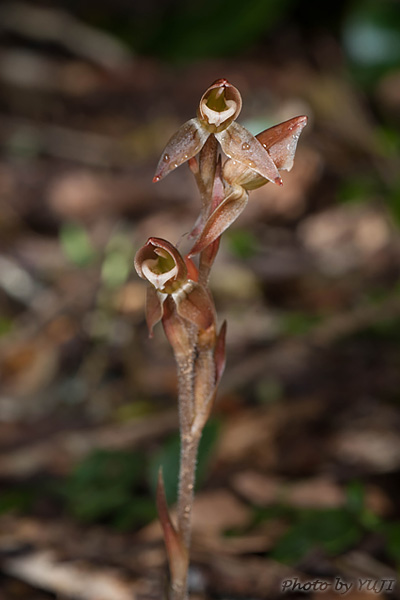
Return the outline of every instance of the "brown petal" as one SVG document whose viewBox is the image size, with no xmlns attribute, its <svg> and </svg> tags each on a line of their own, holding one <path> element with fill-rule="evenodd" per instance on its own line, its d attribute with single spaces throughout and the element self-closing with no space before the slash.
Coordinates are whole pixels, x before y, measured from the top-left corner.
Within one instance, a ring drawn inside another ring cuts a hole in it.
<svg viewBox="0 0 400 600">
<path fill-rule="evenodd" d="M 262 144 L 249 132 L 242 126 L 233 121 L 230 126 L 225 130 L 215 134 L 216 138 L 218 139 L 225 154 L 229 157 L 241 163 L 255 171 L 270 181 L 282 186 L 282 181 L 277 168 L 275 164 Z"/>
<path fill-rule="evenodd" d="M 288 171 L 292 168 L 298 140 L 301 133 L 307 122 L 307 116 L 300 116 L 288 120 L 264 131 L 257 135 L 256 137 L 268 152 L 278 169 Z"/>
<path fill-rule="evenodd" d="M 182 125 L 176 133 L 172 137 L 165 148 L 159 161 L 153 181 L 158 182 L 171 171 L 197 154 L 202 148 L 210 134 L 204 127 L 198 118 L 193 118 Z"/>
<path fill-rule="evenodd" d="M 171 295 L 166 297 L 163 308 L 163 325 L 166 336 L 174 352 L 175 356 L 187 356 L 190 351 L 191 346 L 190 333 L 190 327 L 187 321 L 178 315 L 175 303 Z"/>
<path fill-rule="evenodd" d="M 213 304 L 208 293 L 203 286 L 190 280 L 180 288 L 173 296 L 178 314 L 183 318 L 192 322 L 200 329 L 204 330 L 211 326 L 215 319 L 215 312 Z"/>
<path fill-rule="evenodd" d="M 202 251 L 221 235 L 238 217 L 244 209 L 248 200 L 248 193 L 242 188 L 237 186 L 216 208 L 207 221 L 198 239 L 191 250 L 188 256 L 192 256 Z"/>
<path fill-rule="evenodd" d="M 152 286 L 148 286 L 146 293 L 146 320 L 149 331 L 149 336 L 152 337 L 153 335 L 153 329 L 156 324 L 161 320 L 163 312 L 163 302 L 160 297 L 156 289 Z"/>
</svg>

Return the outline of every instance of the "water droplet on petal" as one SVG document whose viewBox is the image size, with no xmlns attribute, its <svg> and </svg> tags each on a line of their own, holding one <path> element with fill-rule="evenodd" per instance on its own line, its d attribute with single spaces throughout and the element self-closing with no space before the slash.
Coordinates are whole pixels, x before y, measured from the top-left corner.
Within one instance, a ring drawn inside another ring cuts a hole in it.
<svg viewBox="0 0 400 600">
<path fill-rule="evenodd" d="M 250 144 L 246 142 L 245 141 L 242 145 L 242 149 L 245 150 L 249 150 L 250 148 Z"/>
<path fill-rule="evenodd" d="M 164 161 L 167 162 L 168 162 L 170 158 L 168 154 L 165 154 L 163 158 Z"/>
</svg>

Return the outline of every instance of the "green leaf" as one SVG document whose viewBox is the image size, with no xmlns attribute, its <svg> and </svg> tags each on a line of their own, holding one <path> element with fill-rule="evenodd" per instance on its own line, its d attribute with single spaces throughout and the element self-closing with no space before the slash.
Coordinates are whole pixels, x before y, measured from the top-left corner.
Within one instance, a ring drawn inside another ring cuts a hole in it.
<svg viewBox="0 0 400 600">
<path fill-rule="evenodd" d="M 288 564 L 296 563 L 306 556 L 313 546 L 313 541 L 309 536 L 305 535 L 300 527 L 294 527 L 280 539 L 271 553 L 271 557 L 276 560 Z"/>
<path fill-rule="evenodd" d="M 340 508 L 320 510 L 308 510 L 299 514 L 295 523 L 292 527 L 279 541 L 272 553 L 274 559 L 287 563 L 297 562 L 311 550 L 317 547 L 322 548 L 328 555 L 337 555 L 358 542 L 362 534 L 362 530 L 356 519 L 348 510 Z"/>
<path fill-rule="evenodd" d="M 106 287 L 111 288 L 116 288 L 124 284 L 128 278 L 132 269 L 133 253 L 133 247 L 130 238 L 126 232 L 122 231 L 116 231 L 108 242 L 105 252 L 105 256 L 101 271 L 102 280 Z"/>
<path fill-rule="evenodd" d="M 392 523 L 386 525 L 386 548 L 389 555 L 396 561 L 400 562 L 400 521 Z"/>
<path fill-rule="evenodd" d="M 23 511 L 28 510 L 35 501 L 36 491 L 28 488 L 13 488 L 1 491 L 0 500 L 0 514 L 12 511 Z"/>
<path fill-rule="evenodd" d="M 80 463 L 66 480 L 59 486 L 59 490 L 66 501 L 69 512 L 78 518 L 89 522 L 107 519 L 116 523 L 123 522 L 136 523 L 138 516 L 144 512 L 137 503 L 137 498 L 143 496 L 142 486 L 145 467 L 145 462 L 142 454 L 119 451 L 97 450 Z M 151 504 L 151 500 L 147 497 L 147 502 Z M 125 516 L 129 513 L 130 517 Z"/>
<path fill-rule="evenodd" d="M 343 181 L 337 192 L 337 198 L 339 202 L 348 203 L 357 203 L 369 201 L 373 197 L 376 195 L 379 190 L 377 179 L 363 175 L 365 176 L 354 177 Z"/>
<path fill-rule="evenodd" d="M 92 245 L 85 229 L 80 225 L 76 223 L 67 223 L 62 226 L 60 233 L 60 241 L 62 249 L 69 261 L 80 267 L 88 266 L 96 257 L 96 253 Z"/>
<path fill-rule="evenodd" d="M 285 334 L 293 336 L 300 336 L 305 334 L 311 330 L 321 319 L 317 316 L 298 311 L 292 311 L 282 315 L 281 320 L 282 328 Z"/>
<path fill-rule="evenodd" d="M 354 513 L 359 516 L 363 512 L 365 505 L 365 488 L 361 481 L 354 480 L 348 484 L 346 491 L 347 496 L 346 501 L 347 507 L 349 511 Z"/>
<path fill-rule="evenodd" d="M 243 259 L 250 258 L 256 254 L 258 247 L 258 243 L 257 239 L 251 231 L 245 230 L 237 230 L 233 231 L 229 231 L 227 235 L 229 246 L 232 253 L 239 258 Z"/>
</svg>

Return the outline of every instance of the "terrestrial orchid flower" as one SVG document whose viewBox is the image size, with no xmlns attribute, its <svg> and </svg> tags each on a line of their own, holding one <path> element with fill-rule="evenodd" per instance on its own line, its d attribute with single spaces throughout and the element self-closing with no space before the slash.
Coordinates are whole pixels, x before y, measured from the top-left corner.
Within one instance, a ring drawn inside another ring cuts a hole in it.
<svg viewBox="0 0 400 600">
<path fill-rule="evenodd" d="M 255 189 L 267 183 L 269 179 L 260 174 L 260 172 L 235 159 L 228 159 L 225 163 L 222 170 L 222 176 L 225 186 L 225 196 L 207 219 L 196 242 L 188 255 L 192 256 L 202 251 L 215 241 L 238 217 L 244 209 L 248 201 L 248 191 Z M 256 136 L 256 140 L 260 143 L 278 170 L 291 170 L 299 137 L 307 122 L 307 116 L 299 116 L 267 129 Z"/>
<path fill-rule="evenodd" d="M 218 141 L 224 153 L 230 158 L 252 169 L 264 178 L 281 186 L 282 181 L 276 166 L 263 145 L 246 129 L 235 121 L 240 112 L 242 104 L 241 96 L 238 90 L 225 79 L 218 79 L 204 93 L 199 104 L 197 117 L 190 120 L 183 124 L 170 140 L 165 148 L 159 161 L 153 181 L 158 182 L 170 172 L 200 152 L 210 135 L 214 135 Z"/>
<path fill-rule="evenodd" d="M 185 261 L 177 249 L 169 242 L 163 239 L 152 237 L 147 242 L 135 255 L 135 267 L 139 276 L 151 283 L 147 290 L 146 303 L 146 318 L 151 336 L 154 325 L 161 320 L 166 313 L 175 311 L 182 318 L 194 324 L 200 329 L 207 329 L 215 321 L 214 308 L 209 295 L 199 283 L 190 277 L 196 278 L 195 266 L 190 261 L 189 265 L 190 275 Z M 165 302 L 169 297 L 173 301 L 164 306 Z"/>
</svg>

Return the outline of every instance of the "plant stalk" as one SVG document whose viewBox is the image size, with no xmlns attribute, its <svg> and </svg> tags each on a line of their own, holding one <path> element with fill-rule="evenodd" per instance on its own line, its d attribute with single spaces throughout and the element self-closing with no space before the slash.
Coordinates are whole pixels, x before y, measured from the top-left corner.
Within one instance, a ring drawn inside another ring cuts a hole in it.
<svg viewBox="0 0 400 600">
<path fill-rule="evenodd" d="M 191 537 L 191 521 L 193 505 L 198 449 L 203 428 L 206 421 L 209 407 L 208 405 L 215 386 L 215 367 L 213 362 L 210 358 L 210 349 L 197 344 L 198 340 L 193 334 L 192 339 L 193 343 L 192 350 L 187 356 L 181 355 L 176 357 L 178 374 L 179 390 L 180 438 L 181 445 L 177 514 L 178 530 L 184 545 L 189 553 Z M 180 582 L 172 582 L 171 594 L 172 600 L 184 600 L 188 599 L 187 584 L 187 571 L 185 576 Z M 196 417 L 200 417 L 200 422 Z"/>
</svg>

